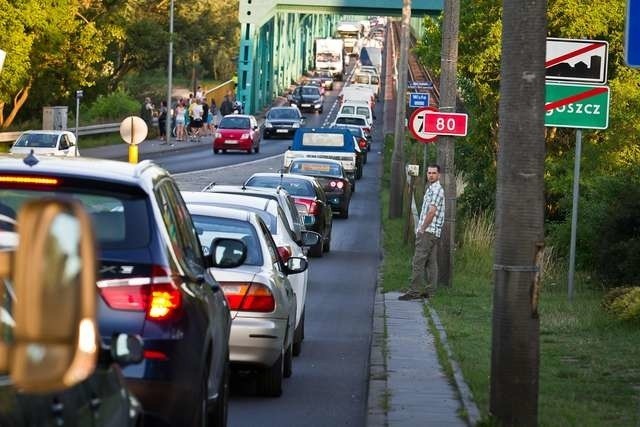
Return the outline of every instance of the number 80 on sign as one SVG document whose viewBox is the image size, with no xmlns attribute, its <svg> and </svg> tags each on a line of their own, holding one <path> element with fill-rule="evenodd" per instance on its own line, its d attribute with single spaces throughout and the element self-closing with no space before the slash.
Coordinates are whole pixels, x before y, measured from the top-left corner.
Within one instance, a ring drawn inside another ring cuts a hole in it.
<svg viewBox="0 0 640 427">
<path fill-rule="evenodd" d="M 460 113 L 452 113 L 440 112 L 433 107 L 426 107 L 415 110 L 409 120 L 409 129 L 415 138 L 424 142 L 433 142 L 438 135 L 461 136 L 466 136 L 467 132 L 468 115 Z"/>
</svg>

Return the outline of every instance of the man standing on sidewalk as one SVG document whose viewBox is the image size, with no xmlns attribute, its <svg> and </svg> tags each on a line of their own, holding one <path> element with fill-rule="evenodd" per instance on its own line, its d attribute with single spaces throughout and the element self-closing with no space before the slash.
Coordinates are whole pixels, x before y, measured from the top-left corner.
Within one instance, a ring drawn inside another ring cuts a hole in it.
<svg viewBox="0 0 640 427">
<path fill-rule="evenodd" d="M 431 284 L 427 281 L 432 274 L 427 274 L 427 268 L 443 226 L 445 209 L 443 188 L 439 182 L 440 165 L 434 164 L 427 167 L 427 179 L 429 186 L 426 190 L 416 230 L 415 249 L 412 264 L 412 273 L 409 291 L 399 297 L 399 300 L 407 300 L 428 298 L 432 290 Z"/>
</svg>

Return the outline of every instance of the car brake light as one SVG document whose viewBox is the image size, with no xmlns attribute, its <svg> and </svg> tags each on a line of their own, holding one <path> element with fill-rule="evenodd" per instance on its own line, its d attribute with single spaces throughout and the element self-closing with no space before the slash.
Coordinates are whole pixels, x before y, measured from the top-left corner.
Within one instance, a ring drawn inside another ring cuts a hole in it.
<svg viewBox="0 0 640 427">
<path fill-rule="evenodd" d="M 145 311 L 147 318 L 158 320 L 167 319 L 181 307 L 181 294 L 178 284 L 174 282 L 169 267 L 153 265 L 150 277 L 134 277 L 100 280 L 97 284 L 101 295 L 108 306 L 115 310 L 134 311 Z"/>
<path fill-rule="evenodd" d="M 318 205 L 315 200 L 315 199 L 296 197 L 295 199 L 297 204 L 302 204 L 306 207 L 308 216 L 309 215 L 316 215 L 318 212 Z"/>
<path fill-rule="evenodd" d="M 283 245 L 285 246 L 278 246 L 277 249 L 280 256 L 283 262 L 285 262 L 290 258 L 292 254 L 291 247 L 287 245 Z"/>
<path fill-rule="evenodd" d="M 145 359 L 165 361 L 169 359 L 167 355 L 164 352 L 155 350 L 144 350 L 143 352 L 143 356 Z"/>
<path fill-rule="evenodd" d="M 366 140 L 362 139 L 360 139 L 359 142 L 359 147 L 362 148 L 366 148 L 367 144 Z"/>
<path fill-rule="evenodd" d="M 230 310 L 262 312 L 272 312 L 275 308 L 275 300 L 269 288 L 264 284 L 253 282 L 219 282 L 229 305 Z"/>
<path fill-rule="evenodd" d="M 51 177 L 29 176 L 22 176 L 0 175 L 0 183 L 24 184 L 31 185 L 51 185 L 49 186 L 58 185 L 61 181 L 57 178 Z"/>
<path fill-rule="evenodd" d="M 329 187 L 341 189 L 344 187 L 344 183 L 341 181 L 331 181 L 329 185 L 331 186 Z"/>
</svg>

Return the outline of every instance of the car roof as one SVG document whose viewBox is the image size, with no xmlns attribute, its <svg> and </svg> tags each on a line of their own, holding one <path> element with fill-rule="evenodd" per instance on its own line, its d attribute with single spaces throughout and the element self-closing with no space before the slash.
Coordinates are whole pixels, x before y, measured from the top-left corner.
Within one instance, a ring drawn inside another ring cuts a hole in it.
<svg viewBox="0 0 640 427">
<path fill-rule="evenodd" d="M 226 193 L 220 192 L 192 192 L 184 191 L 180 193 L 187 204 L 232 204 L 236 205 L 240 204 L 245 205 L 251 208 L 267 211 L 270 207 L 269 205 L 273 203 L 278 204 L 276 200 L 262 197 L 250 194 Z"/>
<path fill-rule="evenodd" d="M 65 176 L 83 178 L 94 180 L 105 180 L 133 184 L 137 182 L 143 174 L 151 174 L 151 176 L 170 175 L 165 170 L 149 160 L 145 160 L 137 164 L 132 164 L 127 162 L 81 157 L 33 156 L 39 161 L 31 167 L 24 162 L 32 156 L 26 157 L 0 154 L 0 171 L 24 174 L 49 175 L 61 177 Z"/>
<path fill-rule="evenodd" d="M 201 215 L 221 217 L 245 221 L 250 221 L 254 215 L 257 216 L 257 214 L 248 210 L 242 210 L 234 208 L 217 206 L 208 204 L 202 204 L 191 202 L 187 203 L 189 212 L 193 215 Z"/>
<path fill-rule="evenodd" d="M 224 115 L 223 119 L 227 117 L 232 118 L 254 118 L 254 116 L 253 115 L 239 114 L 229 114 L 225 116 Z"/>
<path fill-rule="evenodd" d="M 340 113 L 336 116 L 336 120 L 339 118 L 343 117 L 350 118 L 361 118 L 365 120 L 367 120 L 367 116 L 360 114 L 354 114 Z"/>
<path fill-rule="evenodd" d="M 297 158 L 292 160 L 291 164 L 292 163 L 318 163 L 335 164 L 340 166 L 342 165 L 340 161 L 332 159 L 316 158 Z M 355 126 L 353 127 L 359 129 L 361 129 L 359 127 Z"/>
<path fill-rule="evenodd" d="M 285 173 L 282 174 L 278 173 L 253 173 L 246 181 L 254 177 L 274 177 L 278 178 L 282 177 L 283 180 L 290 179 L 297 179 L 311 182 L 315 182 L 315 179 L 304 176 Z M 263 188 L 261 187 L 250 187 L 253 188 Z"/>
</svg>

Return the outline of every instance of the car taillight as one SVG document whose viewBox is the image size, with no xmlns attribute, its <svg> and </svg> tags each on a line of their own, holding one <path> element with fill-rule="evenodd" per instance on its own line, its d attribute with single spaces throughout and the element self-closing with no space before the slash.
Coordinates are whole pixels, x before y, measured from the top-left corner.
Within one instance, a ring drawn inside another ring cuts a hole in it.
<svg viewBox="0 0 640 427">
<path fill-rule="evenodd" d="M 362 148 L 366 148 L 367 144 L 366 140 L 362 139 L 359 139 L 359 147 Z"/>
<path fill-rule="evenodd" d="M 135 277 L 101 280 L 97 282 L 100 293 L 108 306 L 115 310 L 136 311 L 144 311 L 149 319 L 161 320 L 169 318 L 180 308 L 182 299 L 178 284 L 174 282 L 169 267 L 154 265 L 151 269 L 151 275 L 147 277 Z"/>
<path fill-rule="evenodd" d="M 43 186 L 54 186 L 60 184 L 60 179 L 54 177 L 32 176 L 1 175 L 0 176 L 0 183 L 6 183 L 17 184 Z"/>
<path fill-rule="evenodd" d="M 283 262 L 286 262 L 292 255 L 291 247 L 287 245 L 283 245 L 285 246 L 278 246 L 277 249 L 280 256 Z"/>
<path fill-rule="evenodd" d="M 363 130 L 366 134 L 370 134 L 371 133 L 371 129 L 368 127 L 364 127 Z"/>
<path fill-rule="evenodd" d="M 331 186 L 329 187 L 341 189 L 344 187 L 344 183 L 341 181 L 331 181 L 329 185 Z"/>
<path fill-rule="evenodd" d="M 296 204 L 303 204 L 307 209 L 307 214 L 310 215 L 316 215 L 318 212 L 318 206 L 315 200 L 314 199 L 302 198 L 295 198 Z"/>
<path fill-rule="evenodd" d="M 299 203 L 295 203 L 296 208 L 300 216 L 301 215 L 308 215 L 308 208 L 305 204 Z"/>
<path fill-rule="evenodd" d="M 275 308 L 275 300 L 269 288 L 264 284 L 253 282 L 220 282 L 221 287 L 229 305 L 230 310 L 261 312 L 272 312 Z"/>
</svg>

